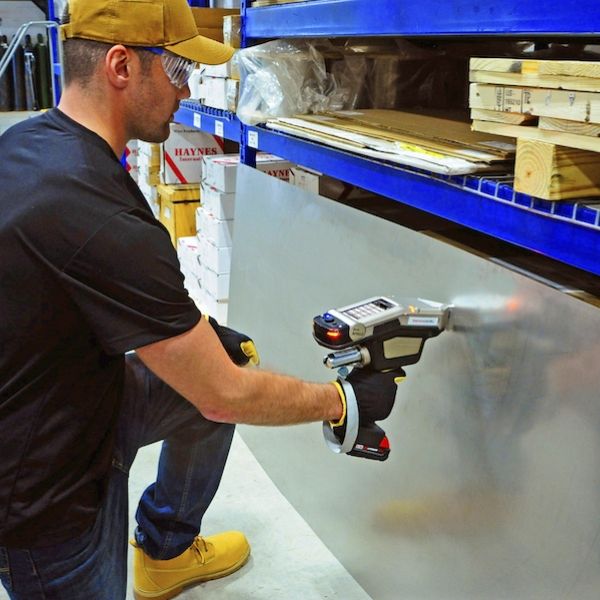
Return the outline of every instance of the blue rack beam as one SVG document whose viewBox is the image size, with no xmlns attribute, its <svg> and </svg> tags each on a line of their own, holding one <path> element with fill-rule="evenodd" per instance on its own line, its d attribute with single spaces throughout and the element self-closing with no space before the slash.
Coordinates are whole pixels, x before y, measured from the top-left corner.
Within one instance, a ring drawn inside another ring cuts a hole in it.
<svg viewBox="0 0 600 600">
<path fill-rule="evenodd" d="M 256 127 L 245 128 L 246 141 L 249 145 L 285 158 L 291 161 L 457 223 L 600 276 L 600 212 L 578 204 L 545 202 L 515 193 L 510 186 L 500 182 L 473 177 L 442 177 L 397 167 L 324 146 L 292 136 Z"/>
<path fill-rule="evenodd" d="M 182 101 L 179 109 L 175 115 L 174 120 L 179 123 L 200 129 L 208 133 L 214 134 L 239 143 L 240 141 L 241 129 L 240 122 L 235 114 L 225 111 L 204 106 L 198 103 L 187 101 Z"/>
<path fill-rule="evenodd" d="M 455 0 L 435 3 L 400 0 L 310 0 L 312 1 L 247 9 L 245 13 L 245 34 L 247 38 L 360 36 L 400 35 L 405 36 L 456 35 L 460 36 L 499 35 L 568 35 L 597 36 L 592 27 L 598 27 L 600 8 L 597 0 L 547 0 L 542 4 L 520 0 Z"/>
</svg>

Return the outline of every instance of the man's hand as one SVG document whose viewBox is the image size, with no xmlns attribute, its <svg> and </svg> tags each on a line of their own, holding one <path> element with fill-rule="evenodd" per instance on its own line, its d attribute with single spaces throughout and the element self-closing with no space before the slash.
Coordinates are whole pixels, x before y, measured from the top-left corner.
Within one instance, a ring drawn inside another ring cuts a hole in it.
<svg viewBox="0 0 600 600">
<path fill-rule="evenodd" d="M 244 366 L 250 364 L 254 366 L 258 365 L 260 361 L 258 353 L 253 340 L 247 336 L 230 328 L 221 325 L 213 318 L 204 314 L 204 315 L 216 333 L 224 348 L 233 362 L 239 366 Z"/>
<path fill-rule="evenodd" d="M 389 416 L 394 405 L 398 382 L 405 378 L 405 372 L 401 369 L 382 373 L 366 368 L 354 368 L 343 382 L 339 379 L 335 382 L 343 405 L 343 417 L 336 423 L 330 423 L 336 436 L 340 439 L 344 439 L 347 422 L 347 401 L 343 386 L 350 384 L 354 392 L 358 409 L 359 428 L 384 419 Z"/>
</svg>

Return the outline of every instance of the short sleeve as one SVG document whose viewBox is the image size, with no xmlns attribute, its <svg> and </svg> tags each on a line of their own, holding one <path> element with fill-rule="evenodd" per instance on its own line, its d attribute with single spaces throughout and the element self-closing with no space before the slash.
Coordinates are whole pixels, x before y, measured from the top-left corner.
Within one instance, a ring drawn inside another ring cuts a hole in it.
<svg viewBox="0 0 600 600">
<path fill-rule="evenodd" d="M 79 308 L 106 354 L 117 354 L 186 332 L 198 323 L 201 314 L 185 290 L 177 256 L 166 230 L 140 210 L 120 212 L 109 219 L 76 253 L 61 272 L 61 280 L 67 292 Z"/>
</svg>

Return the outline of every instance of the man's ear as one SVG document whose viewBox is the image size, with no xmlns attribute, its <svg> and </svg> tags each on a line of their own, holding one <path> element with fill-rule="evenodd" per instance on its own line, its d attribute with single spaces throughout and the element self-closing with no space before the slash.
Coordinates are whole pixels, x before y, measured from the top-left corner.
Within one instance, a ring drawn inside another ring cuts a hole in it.
<svg viewBox="0 0 600 600">
<path fill-rule="evenodd" d="M 122 45 L 115 45 L 110 48 L 106 55 L 104 65 L 108 80 L 113 86 L 119 89 L 124 89 L 129 83 L 131 79 L 131 62 L 133 58 L 133 51 Z"/>
</svg>

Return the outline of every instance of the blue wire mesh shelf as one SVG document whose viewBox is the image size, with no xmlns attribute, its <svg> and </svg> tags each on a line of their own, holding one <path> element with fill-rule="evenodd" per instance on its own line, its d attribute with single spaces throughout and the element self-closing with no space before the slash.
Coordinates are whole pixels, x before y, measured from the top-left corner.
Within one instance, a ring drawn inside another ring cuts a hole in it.
<svg viewBox="0 0 600 600">
<path fill-rule="evenodd" d="M 235 114 L 230 112 L 202 105 L 201 103 L 189 100 L 185 100 L 180 103 L 180 107 L 175 116 L 175 121 L 190 126 L 200 129 L 208 133 L 214 134 L 239 143 L 241 127 L 240 122 Z"/>
</svg>

